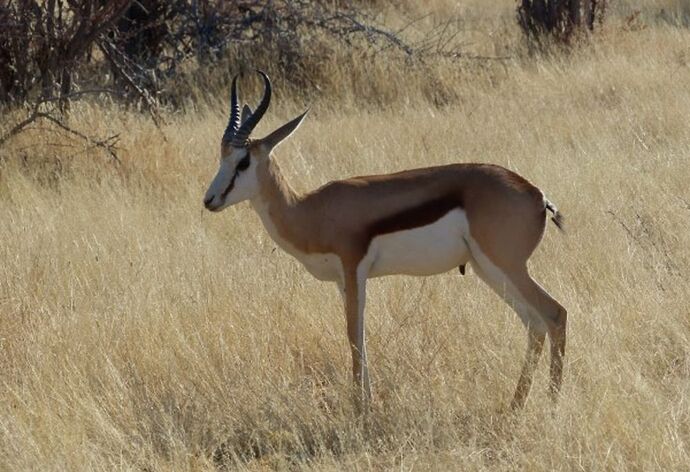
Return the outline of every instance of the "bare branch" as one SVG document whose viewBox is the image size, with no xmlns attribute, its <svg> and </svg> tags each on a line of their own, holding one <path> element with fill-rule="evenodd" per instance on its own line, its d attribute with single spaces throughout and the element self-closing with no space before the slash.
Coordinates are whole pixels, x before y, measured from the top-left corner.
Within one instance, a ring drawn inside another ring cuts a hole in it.
<svg viewBox="0 0 690 472">
<path fill-rule="evenodd" d="M 155 101 L 151 95 L 146 89 L 139 86 L 134 79 L 130 76 L 122 65 L 115 56 L 119 52 L 108 41 L 99 41 L 98 44 L 99 48 L 110 63 L 113 70 L 137 93 L 144 102 L 150 115 L 156 126 L 162 134 L 161 125 L 161 119 L 157 112 L 156 104 Z"/>
<path fill-rule="evenodd" d="M 59 128 L 85 141 L 90 145 L 101 149 L 108 153 L 115 162 L 120 163 L 120 160 L 116 153 L 116 143 L 119 137 L 119 133 L 103 139 L 94 138 L 72 128 L 56 117 L 48 111 L 41 111 L 42 105 L 59 103 L 63 97 L 45 97 L 39 99 L 34 103 L 28 116 L 13 126 L 10 130 L 0 137 L 0 148 L 11 138 L 19 134 L 35 122 L 41 119 L 49 121 Z M 91 89 L 71 93 L 68 98 L 78 98 L 88 94 L 113 93 L 108 89 Z"/>
<path fill-rule="evenodd" d="M 32 113 L 25 119 L 21 121 L 14 126 L 6 133 L 0 137 L 0 147 L 8 140 L 12 137 L 20 133 L 28 126 L 34 122 L 39 118 L 39 114 L 36 108 Z"/>
<path fill-rule="evenodd" d="M 119 158 L 114 151 L 115 151 L 115 144 L 119 138 L 119 134 L 113 135 L 102 140 L 98 140 L 88 136 L 66 125 L 58 119 L 46 113 L 39 113 L 39 117 L 44 118 L 53 123 L 60 128 L 75 136 L 76 136 L 84 140 L 88 143 L 105 151 L 112 157 L 114 161 L 120 164 L 121 162 Z"/>
</svg>

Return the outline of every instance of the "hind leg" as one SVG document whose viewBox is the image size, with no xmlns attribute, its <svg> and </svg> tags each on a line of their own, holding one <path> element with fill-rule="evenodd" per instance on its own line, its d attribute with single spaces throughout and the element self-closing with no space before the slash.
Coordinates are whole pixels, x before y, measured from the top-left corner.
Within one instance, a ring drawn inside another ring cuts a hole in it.
<svg viewBox="0 0 690 472">
<path fill-rule="evenodd" d="M 509 263 L 504 262 L 500 268 L 483 253 L 477 244 L 471 240 L 472 265 L 479 276 L 516 311 L 528 329 L 528 354 L 518 384 L 512 406 L 519 407 L 523 405 L 527 396 L 535 367 L 540 355 L 545 333 L 549 333 L 551 349 L 550 380 L 550 394 L 554 400 L 561 389 L 566 340 L 567 311 L 554 299 L 529 275 L 526 265 L 526 260 Z"/>
<path fill-rule="evenodd" d="M 547 326 L 539 314 L 527 302 L 510 278 L 482 254 L 474 251 L 472 262 L 473 267 L 478 276 L 486 283 L 514 309 L 527 328 L 528 343 L 526 356 L 511 404 L 511 408 L 518 409 L 524 406 L 530 390 L 535 370 L 542 352 Z"/>
<path fill-rule="evenodd" d="M 567 311 L 531 277 L 525 267 L 525 271 L 519 271 L 512 277 L 517 288 L 526 300 L 537 312 L 542 319 L 549 333 L 551 353 L 550 376 L 550 384 L 549 388 L 551 396 L 555 400 L 560 390 L 562 382 L 563 366 L 566 344 Z"/>
<path fill-rule="evenodd" d="M 527 329 L 528 345 L 526 357 L 517 385 L 513 399 L 511 402 L 511 409 L 521 409 L 525 403 L 531 387 L 533 376 L 541 354 L 545 337 L 545 333 L 532 329 Z"/>
</svg>

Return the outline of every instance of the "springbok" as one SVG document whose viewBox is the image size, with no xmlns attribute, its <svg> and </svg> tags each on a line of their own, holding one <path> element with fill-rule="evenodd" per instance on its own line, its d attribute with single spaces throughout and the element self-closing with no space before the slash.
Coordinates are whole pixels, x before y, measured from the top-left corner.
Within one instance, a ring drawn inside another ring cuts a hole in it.
<svg viewBox="0 0 690 472">
<path fill-rule="evenodd" d="M 566 310 L 530 277 L 527 261 L 544 234 L 546 210 L 553 213 L 552 220 L 562 230 L 562 216 L 540 190 L 521 176 L 497 165 L 466 163 L 424 168 L 383 175 L 358 177 L 331 182 L 305 195 L 298 195 L 284 178 L 271 152 L 300 126 L 308 110 L 261 139 L 250 138 L 251 133 L 268 108 L 271 97 L 271 83 L 265 72 L 257 71 L 264 80 L 264 94 L 255 112 L 245 105 L 241 114 L 237 93 L 237 74 L 232 81 L 230 119 L 221 141 L 219 169 L 204 198 L 204 206 L 213 213 L 246 200 L 250 201 L 272 239 L 284 250 L 296 258 L 316 279 L 336 282 L 343 296 L 354 380 L 359 400 L 367 403 L 371 397 L 365 341 L 364 311 L 367 279 L 392 274 L 427 276 L 459 268 L 463 275 L 468 261 L 478 276 L 513 308 L 527 328 L 528 350 L 511 406 L 519 409 L 525 403 L 547 331 L 551 341 L 550 392 L 554 400 L 560 390 L 566 339 Z"/>
</svg>

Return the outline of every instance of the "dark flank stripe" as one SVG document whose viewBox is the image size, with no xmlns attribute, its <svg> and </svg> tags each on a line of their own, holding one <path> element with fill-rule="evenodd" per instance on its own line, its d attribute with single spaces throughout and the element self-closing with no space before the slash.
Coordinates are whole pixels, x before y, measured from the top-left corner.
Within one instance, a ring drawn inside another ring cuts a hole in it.
<svg viewBox="0 0 690 472">
<path fill-rule="evenodd" d="M 378 220 L 368 227 L 367 234 L 367 246 L 375 236 L 413 229 L 431 224 L 443 217 L 449 212 L 457 208 L 464 208 L 462 199 L 459 195 L 452 194 L 428 201 L 414 207 L 406 209 L 400 212 Z"/>
</svg>

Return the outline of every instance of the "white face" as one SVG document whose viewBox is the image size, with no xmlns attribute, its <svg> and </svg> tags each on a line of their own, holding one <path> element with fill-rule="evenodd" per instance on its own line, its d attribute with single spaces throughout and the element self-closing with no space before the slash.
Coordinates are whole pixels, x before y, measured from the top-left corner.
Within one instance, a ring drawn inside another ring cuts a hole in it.
<svg viewBox="0 0 690 472">
<path fill-rule="evenodd" d="M 212 182 L 204 198 L 204 204 L 207 209 L 215 212 L 220 211 L 229 206 L 254 197 L 258 191 L 258 184 L 256 172 L 256 158 L 250 156 L 249 151 L 245 148 L 228 147 L 230 153 L 221 157 L 219 170 Z"/>
</svg>

